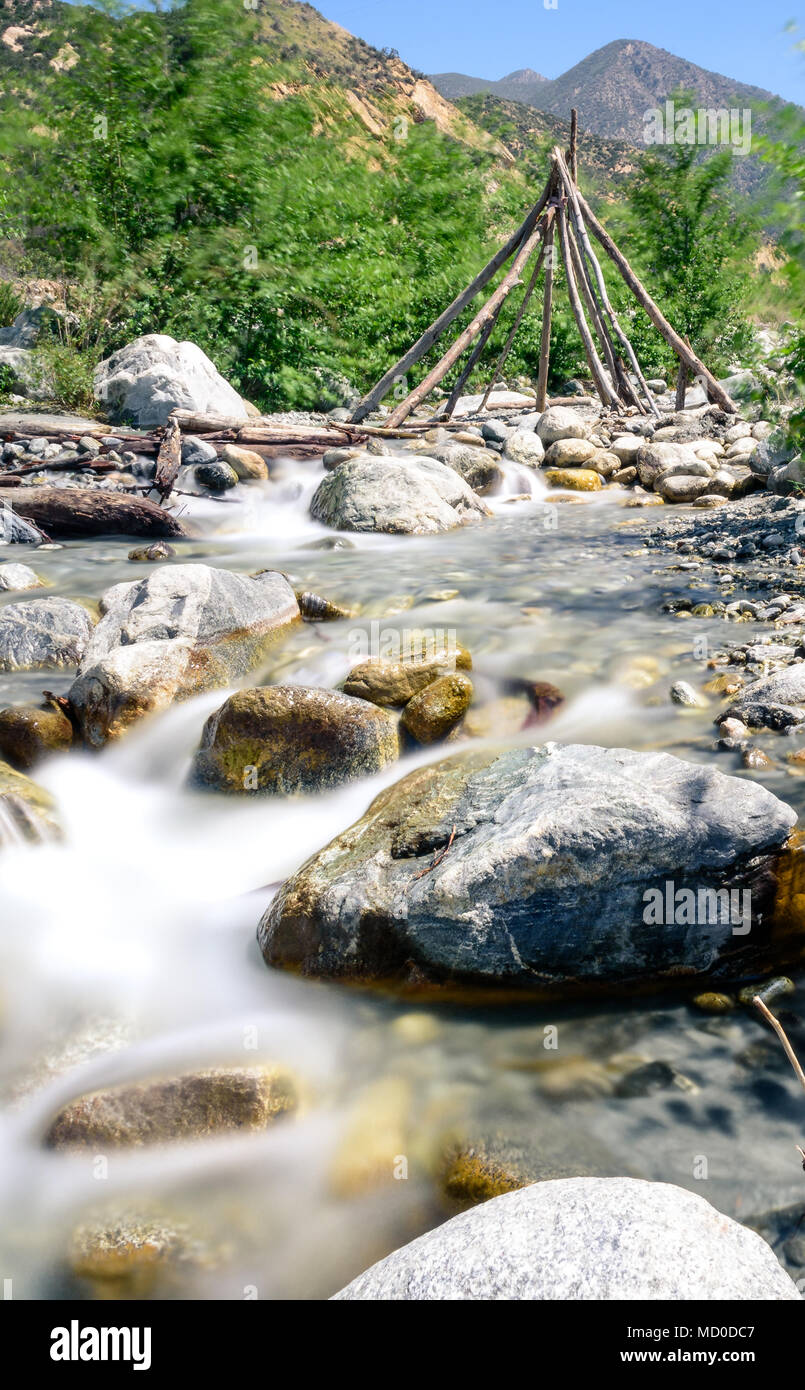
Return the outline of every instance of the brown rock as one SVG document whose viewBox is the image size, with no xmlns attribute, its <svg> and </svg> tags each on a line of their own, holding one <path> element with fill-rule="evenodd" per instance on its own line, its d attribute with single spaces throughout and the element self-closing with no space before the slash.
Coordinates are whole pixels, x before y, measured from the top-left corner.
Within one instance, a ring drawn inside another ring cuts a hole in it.
<svg viewBox="0 0 805 1390">
<path fill-rule="evenodd" d="M 402 717 L 403 725 L 416 740 L 423 744 L 429 744 L 445 736 L 458 721 L 469 707 L 473 694 L 473 684 L 467 676 L 460 672 L 438 678 L 406 704 Z"/>
</svg>

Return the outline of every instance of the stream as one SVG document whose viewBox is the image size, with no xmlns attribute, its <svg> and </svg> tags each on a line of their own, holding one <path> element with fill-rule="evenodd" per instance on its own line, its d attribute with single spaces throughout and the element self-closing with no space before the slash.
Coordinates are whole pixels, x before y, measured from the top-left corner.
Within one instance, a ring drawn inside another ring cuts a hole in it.
<svg viewBox="0 0 805 1390">
<path fill-rule="evenodd" d="M 0 1084 L 6 1102 L 0 1122 L 0 1273 L 19 1298 L 131 1296 L 224 1299 L 326 1298 L 375 1260 L 458 1210 L 439 1179 L 441 1153 L 459 1135 L 464 1143 L 490 1136 L 533 1175 L 626 1174 L 680 1184 L 742 1221 L 801 1200 L 802 1175 L 794 1148 L 805 1132 L 802 1096 L 783 1053 L 748 1010 L 714 1017 L 694 1010 L 685 994 L 567 1005 L 422 1003 L 270 972 L 255 945 L 255 926 L 279 883 L 362 814 L 374 796 L 415 764 L 412 755 L 375 777 L 308 800 L 216 797 L 187 789 L 187 771 L 204 721 L 228 694 L 215 690 L 156 716 L 102 753 L 54 757 L 33 773 L 55 799 L 65 832 L 62 842 L 4 845 L 0 873 Z M 309 519 L 307 504 L 323 472 L 319 462 L 276 461 L 270 482 L 239 486 L 235 500 L 181 498 L 198 537 L 178 544 L 176 563 L 200 562 L 244 572 L 276 567 L 295 585 L 361 611 L 358 618 L 301 626 L 247 682 L 336 686 L 376 634 L 422 627 L 452 632 L 471 653 L 477 697 L 496 699 L 513 676 L 550 681 L 567 697 L 537 738 L 666 751 L 762 782 L 803 814 L 805 782 L 780 756 L 763 772 L 743 772 L 738 754 L 713 751 L 717 696 L 704 708 L 679 708 L 668 695 L 676 679 L 701 689 L 711 676 L 694 635 L 715 649 L 739 635 L 720 618 L 681 622 L 662 606 L 698 584 L 703 600 L 719 590 L 643 539 L 659 512 L 624 509 L 616 491 L 555 502 L 535 471 L 510 463 L 490 521 L 434 537 L 335 534 Z M 301 1110 L 261 1133 L 109 1155 L 107 1160 L 48 1151 L 41 1140 L 57 1110 L 76 1096 L 108 1085 L 201 1067 L 251 1065 L 263 1060 L 288 1069 L 299 1082 Z M 95 600 L 114 583 L 143 578 L 154 566 L 128 562 L 132 541 L 74 542 L 36 551 L 0 546 L 0 559 L 29 562 L 58 595 Z M 172 1254 L 145 1285 L 78 1277 L 71 1253 L 77 1227 L 98 1220 L 124 1227 L 129 1217 L 161 1229 Z M 69 672 L 0 673 L 0 704 L 39 699 L 43 686 L 66 691 Z M 661 1064 L 642 1088 L 624 1084 L 625 1074 L 645 1063 Z M 444 745 L 415 755 L 420 762 L 444 757 Z M 802 1013 L 802 980 L 786 1011 Z M 796 1022 L 788 1029 L 795 1046 L 805 1040 Z"/>
</svg>

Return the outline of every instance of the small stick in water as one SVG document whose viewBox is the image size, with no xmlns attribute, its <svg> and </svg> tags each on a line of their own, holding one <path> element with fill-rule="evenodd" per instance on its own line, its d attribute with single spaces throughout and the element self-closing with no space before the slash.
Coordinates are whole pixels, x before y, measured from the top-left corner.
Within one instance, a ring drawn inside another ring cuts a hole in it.
<svg viewBox="0 0 805 1390">
<path fill-rule="evenodd" d="M 780 1040 L 786 1054 L 801 1085 L 805 1090 L 805 1073 L 794 1051 L 780 1022 L 771 1012 L 760 997 L 756 995 L 753 999 L 754 1004 L 766 1020 L 773 1028 Z M 803 1169 L 805 1169 L 805 1151 L 797 1144 L 796 1147 L 801 1157 Z"/>
</svg>

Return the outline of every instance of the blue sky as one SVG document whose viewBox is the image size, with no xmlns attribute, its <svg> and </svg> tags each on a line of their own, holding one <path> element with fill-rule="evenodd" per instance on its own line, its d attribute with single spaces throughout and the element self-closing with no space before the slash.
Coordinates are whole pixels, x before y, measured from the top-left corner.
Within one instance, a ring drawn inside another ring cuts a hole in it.
<svg viewBox="0 0 805 1390">
<path fill-rule="evenodd" d="M 410 65 L 426 72 L 455 71 L 496 79 L 517 68 L 528 67 L 554 78 L 594 50 L 615 39 L 630 38 L 647 41 L 711 70 L 776 92 L 789 100 L 805 103 L 805 54 L 791 52 L 792 38 L 782 31 L 792 19 L 805 31 L 805 7 L 801 0 L 666 0 L 662 3 L 639 0 L 559 0 L 557 9 L 545 10 L 543 0 L 422 0 L 311 0 L 323 14 L 377 47 L 394 46 Z"/>
</svg>

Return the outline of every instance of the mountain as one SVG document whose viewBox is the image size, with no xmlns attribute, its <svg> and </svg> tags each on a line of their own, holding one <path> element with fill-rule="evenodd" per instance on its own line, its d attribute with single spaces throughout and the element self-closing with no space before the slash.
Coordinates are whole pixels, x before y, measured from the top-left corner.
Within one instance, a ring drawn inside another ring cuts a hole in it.
<svg viewBox="0 0 805 1390">
<path fill-rule="evenodd" d="M 549 80 L 531 68 L 519 69 L 496 81 L 472 77 L 457 73 L 444 73 L 433 75 L 430 80 L 439 92 L 451 102 L 463 97 L 487 92 L 502 98 L 536 104 L 539 92 Z"/>
<path fill-rule="evenodd" d="M 662 104 L 674 91 L 693 91 L 697 106 L 723 108 L 755 108 L 777 100 L 771 93 L 705 69 L 645 42 L 633 40 L 616 40 L 594 52 L 557 79 L 548 82 L 540 89 L 539 104 L 543 110 L 568 118 L 573 106 L 578 109 L 581 126 L 598 134 L 629 141 L 635 144 L 642 143 L 645 111 Z"/>
<path fill-rule="evenodd" d="M 513 80 L 519 73 L 492 83 L 458 74 L 436 75 L 430 80 L 441 93 L 464 106 L 468 95 L 489 92 L 567 121 L 572 108 L 578 109 L 580 131 L 637 148 L 644 147 L 646 114 L 664 104 L 674 92 L 692 92 L 694 108 L 751 111 L 751 127 L 745 127 L 742 114 L 734 136 L 739 140 L 744 129 L 760 135 L 768 123 L 770 113 L 782 105 L 781 99 L 765 90 L 710 71 L 644 41 L 624 39 L 605 44 L 555 80 L 523 80 L 518 87 Z M 739 193 L 754 198 L 762 198 L 770 180 L 767 170 L 756 157 L 737 154 L 730 182 Z"/>
<path fill-rule="evenodd" d="M 779 103 L 779 99 L 763 89 L 714 73 L 641 40 L 615 40 L 589 55 L 557 79 L 548 80 L 526 68 L 496 82 L 455 73 L 434 75 L 430 81 L 450 101 L 482 91 L 537 106 L 540 110 L 568 119 L 572 107 L 578 108 L 581 127 L 596 134 L 641 145 L 645 111 L 662 104 L 674 91 L 694 91 L 698 107 L 759 107 L 766 103 Z"/>
</svg>

